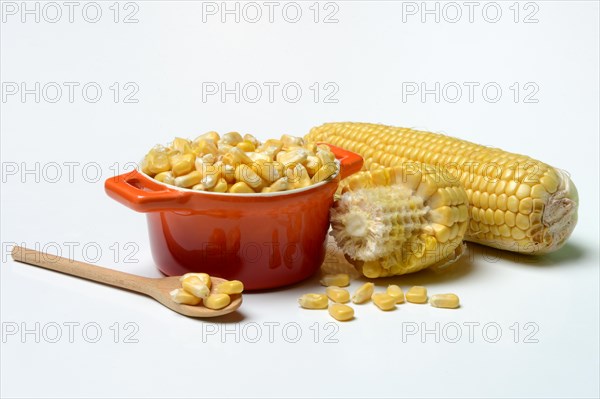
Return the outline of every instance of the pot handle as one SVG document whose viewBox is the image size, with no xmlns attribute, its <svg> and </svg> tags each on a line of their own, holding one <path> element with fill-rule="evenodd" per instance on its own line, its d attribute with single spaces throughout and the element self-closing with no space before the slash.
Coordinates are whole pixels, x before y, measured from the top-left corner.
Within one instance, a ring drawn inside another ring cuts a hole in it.
<svg viewBox="0 0 600 399">
<path fill-rule="evenodd" d="M 165 211 L 179 208 L 189 200 L 191 193 L 169 188 L 141 174 L 137 169 L 127 173 L 109 178 L 105 182 L 105 191 L 110 197 L 124 205 L 138 212 L 142 212 Z"/>
<path fill-rule="evenodd" d="M 336 146 L 332 145 L 328 143 L 316 143 L 319 144 L 324 144 L 328 146 L 331 150 L 340 163 L 340 175 L 342 179 L 343 179 L 361 170 L 364 162 L 363 158 L 359 155 L 355 153 Z"/>
</svg>

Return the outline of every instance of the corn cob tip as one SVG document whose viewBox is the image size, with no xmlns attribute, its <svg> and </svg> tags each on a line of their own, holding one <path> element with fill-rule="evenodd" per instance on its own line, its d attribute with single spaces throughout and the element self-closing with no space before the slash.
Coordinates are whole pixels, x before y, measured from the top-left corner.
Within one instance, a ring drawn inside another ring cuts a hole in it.
<svg viewBox="0 0 600 399">
<path fill-rule="evenodd" d="M 578 217 L 578 204 L 579 202 L 577 189 L 567 172 L 559 169 L 555 168 L 560 180 L 558 189 L 549 198 L 542 217 L 543 224 L 547 224 L 547 231 L 543 241 L 548 245 L 543 247 L 539 253 L 547 253 L 552 252 L 562 247 L 573 231 L 576 225 Z"/>
</svg>

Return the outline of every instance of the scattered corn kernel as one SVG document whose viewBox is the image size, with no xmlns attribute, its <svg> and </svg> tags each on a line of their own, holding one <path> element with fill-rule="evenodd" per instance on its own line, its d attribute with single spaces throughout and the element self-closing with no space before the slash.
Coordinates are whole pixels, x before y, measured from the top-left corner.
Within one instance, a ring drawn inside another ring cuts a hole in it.
<svg viewBox="0 0 600 399">
<path fill-rule="evenodd" d="M 330 286 L 344 287 L 350 285 L 350 280 L 349 275 L 344 273 L 329 275 L 324 275 L 320 281 L 321 285 L 329 287 Z"/>
<path fill-rule="evenodd" d="M 328 306 L 328 299 L 326 295 L 321 294 L 309 293 L 310 294 L 305 294 L 300 297 L 298 301 L 302 308 L 311 309 L 326 309 Z"/>
<path fill-rule="evenodd" d="M 210 276 L 206 273 L 187 273 L 183 275 L 178 279 L 182 282 L 189 277 L 192 276 L 198 277 L 209 289 L 211 286 L 211 280 Z"/>
<path fill-rule="evenodd" d="M 429 300 L 431 306 L 441 308 L 452 308 L 452 309 L 460 307 L 459 297 L 454 294 L 450 293 L 448 294 L 440 294 L 432 295 Z"/>
<path fill-rule="evenodd" d="M 326 294 L 331 301 L 338 303 L 346 303 L 350 301 L 350 293 L 345 289 L 335 286 L 330 286 L 326 288 Z"/>
<path fill-rule="evenodd" d="M 419 286 L 412 286 L 406 294 L 406 299 L 408 302 L 421 304 L 427 302 L 427 290 L 425 287 Z"/>
<path fill-rule="evenodd" d="M 395 309 L 396 305 L 396 300 L 397 299 L 386 293 L 375 293 L 370 297 L 375 305 L 382 310 L 386 311 L 390 310 Z"/>
<path fill-rule="evenodd" d="M 170 294 L 173 301 L 180 304 L 193 305 L 197 305 L 203 300 L 199 298 L 181 288 L 178 288 L 171 291 Z"/>
<path fill-rule="evenodd" d="M 330 305 L 328 309 L 329 314 L 334 318 L 339 321 L 346 321 L 350 320 L 354 318 L 354 309 L 347 305 L 335 303 Z"/>
<path fill-rule="evenodd" d="M 215 287 L 215 292 L 229 295 L 238 294 L 242 293 L 244 289 L 243 283 L 238 280 L 231 280 L 223 282 Z"/>
<path fill-rule="evenodd" d="M 199 298 L 205 299 L 209 296 L 210 290 L 206 284 L 202 280 L 196 276 L 189 276 L 182 281 L 182 288 L 186 291 Z"/>
<path fill-rule="evenodd" d="M 362 286 L 357 289 L 352 297 L 352 302 L 356 304 L 361 304 L 366 302 L 370 299 L 373 294 L 374 290 L 374 284 L 369 282 L 362 285 Z"/>
<path fill-rule="evenodd" d="M 389 285 L 386 290 L 386 293 L 396 299 L 396 303 L 399 304 L 404 303 L 405 300 L 403 290 L 397 285 Z"/>
<path fill-rule="evenodd" d="M 222 293 L 218 293 L 216 294 L 212 294 L 207 297 L 204 301 L 204 306 L 210 309 L 217 310 L 222 309 L 229 305 L 231 301 L 230 296 L 226 294 Z"/>
</svg>

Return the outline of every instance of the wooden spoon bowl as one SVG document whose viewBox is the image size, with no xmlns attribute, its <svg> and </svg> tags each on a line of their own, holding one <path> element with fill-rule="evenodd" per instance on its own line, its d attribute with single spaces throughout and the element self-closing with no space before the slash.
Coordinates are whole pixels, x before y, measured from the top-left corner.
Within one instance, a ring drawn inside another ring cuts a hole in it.
<svg viewBox="0 0 600 399">
<path fill-rule="evenodd" d="M 178 276 L 159 278 L 147 278 L 97 266 L 21 247 L 16 245 L 12 251 L 12 256 L 15 261 L 28 264 L 117 287 L 144 294 L 153 298 L 171 310 L 186 316 L 203 318 L 221 316 L 232 312 L 239 308 L 242 302 L 242 294 L 232 295 L 230 304 L 223 309 L 215 310 L 207 308 L 201 305 L 186 305 L 176 303 L 171 297 L 170 292 L 177 288 L 181 288 L 181 283 Z M 216 287 L 227 280 L 211 276 L 211 293 L 215 292 Z"/>
<path fill-rule="evenodd" d="M 170 294 L 171 291 L 177 288 L 181 288 L 181 283 L 178 276 L 150 279 L 154 285 L 154 289 L 152 293 L 147 294 L 170 309 L 181 314 L 192 317 L 214 317 L 230 313 L 239 308 L 242 302 L 242 294 L 230 295 L 231 301 L 229 305 L 222 309 L 214 310 L 207 308 L 201 304 L 192 306 L 192 305 L 179 304 L 173 301 Z M 215 292 L 216 286 L 229 280 L 211 276 L 211 294 Z"/>
</svg>

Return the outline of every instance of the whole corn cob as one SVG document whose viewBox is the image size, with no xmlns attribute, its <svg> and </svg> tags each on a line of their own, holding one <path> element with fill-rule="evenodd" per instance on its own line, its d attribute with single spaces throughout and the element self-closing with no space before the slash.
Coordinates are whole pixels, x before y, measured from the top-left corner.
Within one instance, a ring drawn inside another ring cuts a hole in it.
<svg viewBox="0 0 600 399">
<path fill-rule="evenodd" d="M 344 180 L 341 186 L 341 195 L 335 202 L 331 212 L 332 234 L 348 261 L 367 277 L 373 278 L 410 273 L 435 265 L 440 266 L 453 262 L 462 254 L 464 249 L 463 238 L 468 226 L 468 209 L 466 192 L 458 182 L 448 182 L 436 168 L 427 168 L 427 173 L 413 172 L 402 165 L 357 173 Z"/>
<path fill-rule="evenodd" d="M 307 141 L 331 143 L 364 156 L 366 169 L 373 170 L 386 166 L 406 164 L 415 169 L 421 167 L 411 162 L 420 162 L 440 167 L 446 176 L 451 176 L 465 188 L 468 197 L 470 222 L 466 235 L 467 240 L 498 248 L 524 253 L 539 254 L 553 251 L 561 247 L 573 231 L 577 221 L 578 197 L 576 187 L 565 172 L 526 156 L 511 153 L 439 134 L 368 123 L 328 123 L 312 129 L 306 137 Z"/>
</svg>

